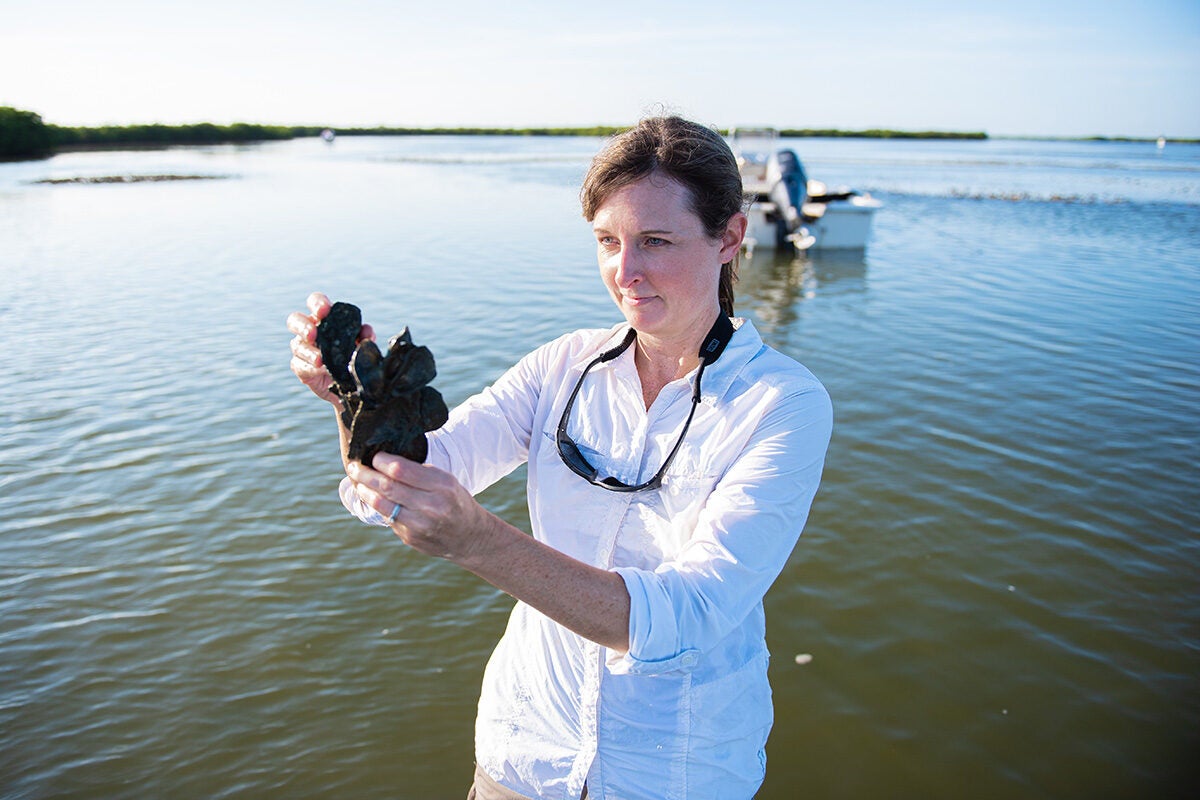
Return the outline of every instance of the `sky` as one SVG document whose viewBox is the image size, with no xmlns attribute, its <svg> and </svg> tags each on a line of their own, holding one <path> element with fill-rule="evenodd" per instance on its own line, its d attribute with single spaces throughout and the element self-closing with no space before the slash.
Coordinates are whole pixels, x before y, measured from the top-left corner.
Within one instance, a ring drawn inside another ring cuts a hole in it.
<svg viewBox="0 0 1200 800">
<path fill-rule="evenodd" d="M 59 125 L 214 122 L 355 127 L 495 126 L 508 127 L 623 125 L 664 109 L 719 127 L 770 125 L 782 128 L 811 128 L 982 131 L 994 136 L 1112 136 L 1200 138 L 1200 0 L 1011 0 L 1007 2 L 835 0 L 725 0 L 551 0 L 391 0 L 207 0 L 204 4 L 155 0 L 0 0 L 0 105 L 30 110 Z"/>
</svg>

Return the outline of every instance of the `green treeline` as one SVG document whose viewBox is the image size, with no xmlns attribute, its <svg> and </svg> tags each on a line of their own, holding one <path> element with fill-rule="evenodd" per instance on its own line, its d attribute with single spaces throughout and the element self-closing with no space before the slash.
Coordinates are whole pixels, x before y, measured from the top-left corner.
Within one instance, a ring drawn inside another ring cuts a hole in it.
<svg viewBox="0 0 1200 800">
<path fill-rule="evenodd" d="M 149 124 L 120 126 L 72 127 L 45 123 L 37 113 L 0 106 L 0 159 L 42 158 L 64 148 L 189 145 L 270 141 L 317 136 L 325 129 L 321 126 L 287 126 L 238 123 L 227 125 L 204 123 L 177 125 Z M 629 126 L 550 127 L 509 128 L 489 127 L 400 127 L 378 126 L 366 128 L 336 128 L 336 136 L 499 135 L 535 136 L 578 136 L 605 137 L 624 130 Z M 785 138 L 859 138 L 949 140 L 985 140 L 990 137 L 984 132 L 904 131 L 885 129 L 849 130 L 784 128 L 777 132 Z M 1122 142 L 1153 141 L 1134 138 L 1095 136 L 1077 140 Z M 1196 143 L 1195 139 L 1171 139 L 1175 142 Z"/>
<path fill-rule="evenodd" d="M 374 135 L 500 135 L 553 136 L 607 136 L 626 130 L 628 126 L 595 126 L 591 127 L 537 128 L 475 128 L 469 127 L 447 128 L 408 128 L 386 127 L 345 129 L 337 129 L 337 136 Z M 783 137 L 795 138 L 827 137 L 838 138 L 950 139 L 985 140 L 989 136 L 983 132 L 956 132 L 922 131 L 913 132 L 882 129 L 851 131 L 832 129 L 781 129 L 777 132 Z M 722 135 L 728 135 L 728 130 L 723 130 Z"/>
<path fill-rule="evenodd" d="M 48 126 L 54 147 L 143 144 L 149 145 L 168 144 L 203 144 L 281 140 L 293 138 L 298 135 L 316 135 L 321 129 L 313 129 L 311 133 L 297 133 L 295 128 L 241 123 L 218 125 L 210 123 L 180 125 L 147 124 L 126 126 L 78 127 Z"/>
<path fill-rule="evenodd" d="M 178 125 L 149 124 L 121 126 L 71 127 L 45 123 L 37 113 L 0 106 L 0 160 L 46 157 L 64 148 L 195 145 L 268 141 L 317 136 L 325 129 L 321 126 L 286 126 L 239 123 L 224 125 L 205 123 Z M 577 136 L 604 137 L 626 130 L 628 126 L 501 128 L 497 127 L 397 127 L 380 126 L 367 128 L 336 128 L 336 136 L 501 135 L 534 136 Z M 849 130 L 827 129 L 785 129 L 778 130 L 780 136 L 788 138 L 858 138 L 948 140 L 985 140 L 990 137 L 984 132 L 904 131 L 885 129 Z M 1070 140 L 1127 142 L 1152 141 L 1137 138 L 1096 136 Z M 1171 139 L 1172 142 L 1197 143 L 1196 139 Z"/>
<path fill-rule="evenodd" d="M 85 147 L 190 145 L 266 141 L 318 135 L 322 129 L 318 127 L 273 126 L 243 123 L 220 125 L 209 123 L 178 125 L 149 124 L 124 126 L 71 127 L 46 124 L 37 113 L 0 106 L 0 159 L 38 158 L 47 156 L 62 148 Z"/>
<path fill-rule="evenodd" d="M 441 127 L 419 128 L 398 127 L 336 128 L 336 136 L 399 136 L 422 135 L 506 135 L 529 136 L 608 136 L 625 130 L 630 126 L 591 126 L 589 127 L 544 127 L 522 128 L 468 127 Z"/>
<path fill-rule="evenodd" d="M 833 129 L 779 129 L 779 136 L 790 138 L 860 138 L 905 139 L 954 140 L 986 140 L 989 136 L 983 132 L 906 131 L 883 129 L 872 129 L 857 131 L 849 131 Z"/>
<path fill-rule="evenodd" d="M 70 127 L 45 123 L 37 113 L 0 106 L 0 159 L 41 158 L 63 148 L 140 146 L 193 145 L 268 141 L 317 136 L 325 129 L 320 126 L 282 126 L 239 123 L 224 125 L 205 123 L 179 125 L 147 124 L 122 126 Z M 529 128 L 455 127 L 413 128 L 401 127 L 337 128 L 337 136 L 471 135 L 578 136 L 607 136 L 625 129 L 617 126 L 594 126 L 575 128 L 552 127 Z"/>
<path fill-rule="evenodd" d="M 224 125 L 205 123 L 179 125 L 147 124 L 122 126 L 72 127 L 46 124 L 37 113 L 0 106 L 0 159 L 41 158 L 63 148 L 95 147 L 194 145 L 282 140 L 319 135 L 324 128 L 317 126 L 282 126 L 239 123 Z M 497 135 L 542 136 L 580 136 L 603 137 L 625 130 L 626 126 L 500 128 L 496 127 L 379 127 L 365 128 L 338 128 L 337 136 Z M 886 130 L 847 131 L 827 129 L 784 129 L 778 132 L 785 137 L 834 137 L 936 139 L 987 139 L 986 133 L 909 132 Z"/>
<path fill-rule="evenodd" d="M 224 125 L 205 123 L 178 125 L 149 124 L 121 126 L 71 127 L 45 123 L 37 113 L 0 106 L 0 159 L 42 158 L 64 148 L 190 145 L 270 141 L 317 136 L 325 129 L 321 126 L 286 126 L 239 123 Z M 505 128 L 493 127 L 400 127 L 378 126 L 367 128 L 336 128 L 336 136 L 501 135 L 534 136 L 577 136 L 604 137 L 626 130 L 627 126 L 554 127 Z M 990 137 L 984 132 L 904 131 L 885 129 L 850 130 L 828 129 L 785 129 L 778 130 L 780 136 L 788 138 L 858 138 L 948 140 L 985 140 Z M 1153 141 L 1134 138 L 1095 136 L 1076 140 L 1126 142 Z M 1196 143 L 1195 139 L 1171 139 L 1172 142 Z"/>
<path fill-rule="evenodd" d="M 9 107 L 0 107 L 0 159 L 35 158 L 47 155 L 53 150 L 54 144 L 50 129 L 35 112 L 24 111 Z"/>
</svg>

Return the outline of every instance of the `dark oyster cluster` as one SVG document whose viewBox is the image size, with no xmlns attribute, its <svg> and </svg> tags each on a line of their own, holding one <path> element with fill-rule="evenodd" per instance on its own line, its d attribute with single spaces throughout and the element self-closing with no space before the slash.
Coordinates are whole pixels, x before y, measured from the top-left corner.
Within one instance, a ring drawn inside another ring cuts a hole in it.
<svg viewBox="0 0 1200 800">
<path fill-rule="evenodd" d="M 434 358 L 429 348 L 414 345 L 407 327 L 390 341 L 386 357 L 373 341 L 356 342 L 362 326 L 361 310 L 352 304 L 337 302 L 317 327 L 317 343 L 325 365 L 334 379 L 332 390 L 343 402 L 341 418 L 350 433 L 348 458 L 370 465 L 374 455 L 381 451 L 396 454 L 417 462 L 425 461 L 428 449 L 425 433 L 443 425 L 449 415 L 441 394 L 429 384 L 436 375 Z"/>
</svg>

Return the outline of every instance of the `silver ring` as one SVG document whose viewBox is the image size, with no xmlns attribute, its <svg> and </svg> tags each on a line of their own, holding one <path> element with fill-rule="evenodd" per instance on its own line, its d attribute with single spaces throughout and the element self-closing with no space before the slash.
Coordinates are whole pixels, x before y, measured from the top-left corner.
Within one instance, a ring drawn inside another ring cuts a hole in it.
<svg viewBox="0 0 1200 800">
<path fill-rule="evenodd" d="M 401 510 L 402 510 L 402 506 L 397 503 L 388 518 L 389 523 L 394 524 L 396 521 Z"/>
</svg>

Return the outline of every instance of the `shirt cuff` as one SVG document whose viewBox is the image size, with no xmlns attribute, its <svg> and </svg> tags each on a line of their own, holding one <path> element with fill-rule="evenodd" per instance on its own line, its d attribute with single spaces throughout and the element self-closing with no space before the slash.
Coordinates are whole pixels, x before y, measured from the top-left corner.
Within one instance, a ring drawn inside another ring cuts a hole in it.
<svg viewBox="0 0 1200 800">
<path fill-rule="evenodd" d="M 606 661 L 607 669 L 614 674 L 631 674 L 650 675 L 681 671 L 690 672 L 698 665 L 701 651 L 693 648 L 680 648 L 678 640 L 677 613 L 667 595 L 655 579 L 654 574 L 634 568 L 623 567 L 612 570 L 623 578 L 630 596 L 629 652 L 625 653 L 610 651 Z"/>
<path fill-rule="evenodd" d="M 339 485 L 339 495 L 342 503 L 349 512 L 365 524 L 381 526 L 388 526 L 387 519 L 379 512 L 362 501 L 354 490 L 352 480 L 346 476 Z"/>
</svg>

